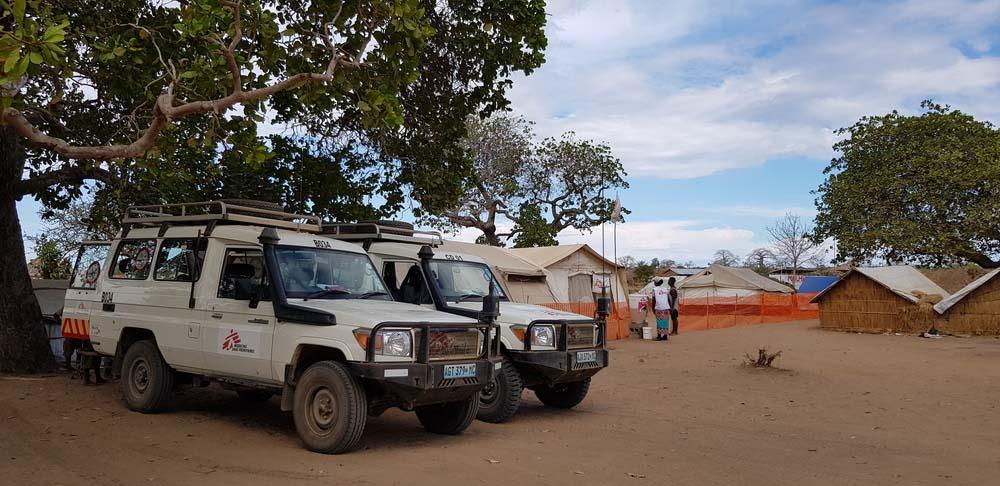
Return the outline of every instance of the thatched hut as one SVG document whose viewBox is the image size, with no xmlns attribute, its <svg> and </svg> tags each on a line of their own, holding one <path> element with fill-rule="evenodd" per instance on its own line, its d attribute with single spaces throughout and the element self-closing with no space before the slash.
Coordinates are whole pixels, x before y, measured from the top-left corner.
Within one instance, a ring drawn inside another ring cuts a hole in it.
<svg viewBox="0 0 1000 486">
<path fill-rule="evenodd" d="M 934 310 L 942 316 L 938 327 L 940 331 L 984 335 L 1000 335 L 1000 269 L 995 269 L 981 277 L 935 305 Z"/>
<path fill-rule="evenodd" d="M 826 328 L 865 332 L 885 332 L 889 331 L 912 332 L 926 331 L 935 324 L 936 316 L 932 306 L 946 297 L 948 293 L 913 267 L 907 266 L 890 266 L 870 268 L 855 268 L 811 300 L 819 306 L 820 326 Z"/>
</svg>

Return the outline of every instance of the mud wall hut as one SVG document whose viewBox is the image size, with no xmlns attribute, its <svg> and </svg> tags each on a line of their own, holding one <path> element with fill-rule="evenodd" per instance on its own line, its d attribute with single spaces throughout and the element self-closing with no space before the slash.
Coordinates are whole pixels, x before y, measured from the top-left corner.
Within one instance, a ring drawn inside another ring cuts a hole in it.
<svg viewBox="0 0 1000 486">
<path fill-rule="evenodd" d="M 981 277 L 935 305 L 934 309 L 941 317 L 937 326 L 939 331 L 967 334 L 984 335 L 1000 335 L 1000 269 L 995 269 Z"/>
<path fill-rule="evenodd" d="M 932 306 L 948 296 L 947 292 L 916 269 L 909 266 L 889 266 L 869 268 L 855 268 L 811 300 L 819 306 L 820 327 L 842 330 L 865 332 L 920 332 L 928 330 L 936 322 L 936 314 Z"/>
</svg>

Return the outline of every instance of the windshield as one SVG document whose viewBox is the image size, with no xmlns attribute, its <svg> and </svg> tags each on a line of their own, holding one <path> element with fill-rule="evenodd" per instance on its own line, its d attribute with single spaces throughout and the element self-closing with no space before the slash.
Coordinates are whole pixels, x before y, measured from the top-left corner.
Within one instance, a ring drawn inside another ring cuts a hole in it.
<svg viewBox="0 0 1000 486">
<path fill-rule="evenodd" d="M 276 247 L 275 254 L 286 298 L 324 299 L 367 298 L 390 300 L 386 288 L 366 254 L 341 251 L 299 247 Z"/>
<path fill-rule="evenodd" d="M 489 294 L 489 282 L 492 282 L 494 294 L 503 299 L 507 299 L 504 291 L 488 266 L 482 263 L 446 260 L 430 260 L 429 265 L 432 276 L 431 280 L 446 301 L 455 302 L 482 301 L 482 297 Z"/>
</svg>

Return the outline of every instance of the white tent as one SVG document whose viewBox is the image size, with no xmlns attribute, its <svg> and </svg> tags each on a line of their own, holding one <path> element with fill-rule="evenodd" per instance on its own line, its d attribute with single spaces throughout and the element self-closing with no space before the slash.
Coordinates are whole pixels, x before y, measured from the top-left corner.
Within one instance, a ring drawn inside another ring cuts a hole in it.
<svg viewBox="0 0 1000 486">
<path fill-rule="evenodd" d="M 601 255 L 586 244 L 560 245 L 559 246 L 509 249 L 511 253 L 545 269 L 549 273 L 548 283 L 560 303 L 593 302 L 601 295 L 601 289 L 606 288 L 609 296 L 616 302 L 626 302 L 627 294 L 622 276 L 617 265 Z"/>
<path fill-rule="evenodd" d="M 443 246 L 446 250 L 478 256 L 487 262 L 492 268 L 494 272 L 503 282 L 512 301 L 520 303 L 538 304 L 556 302 L 557 298 L 548 282 L 549 274 L 544 268 L 514 254 L 509 249 L 485 245 L 453 241 L 445 241 Z"/>
<path fill-rule="evenodd" d="M 682 298 L 749 296 L 763 292 L 780 293 L 793 293 L 792 288 L 765 277 L 747 268 L 726 267 L 721 265 L 712 265 L 700 272 L 683 280 L 678 286 Z"/>
</svg>

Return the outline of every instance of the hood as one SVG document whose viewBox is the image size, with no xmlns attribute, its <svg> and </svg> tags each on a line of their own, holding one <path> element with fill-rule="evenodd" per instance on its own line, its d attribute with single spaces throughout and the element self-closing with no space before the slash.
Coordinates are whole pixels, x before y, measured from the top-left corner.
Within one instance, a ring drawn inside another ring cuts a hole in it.
<svg viewBox="0 0 1000 486">
<path fill-rule="evenodd" d="M 463 324 L 476 323 L 476 319 L 441 312 L 433 309 L 412 304 L 392 301 L 364 299 L 317 299 L 305 301 L 301 299 L 288 299 L 288 303 L 303 307 L 331 313 L 335 315 L 338 324 L 369 328 L 383 322 L 399 322 L 414 323 L 419 322 L 442 323 L 459 323 Z"/>
<path fill-rule="evenodd" d="M 550 308 L 543 306 L 528 304 L 508 302 L 500 302 L 500 314 L 498 321 L 505 324 L 514 325 L 526 325 L 536 320 L 558 320 L 560 319 L 570 321 L 591 321 L 592 318 L 582 315 Z M 478 302 L 463 302 L 465 303 L 450 304 L 451 306 L 478 311 L 482 309 L 482 304 Z"/>
</svg>

